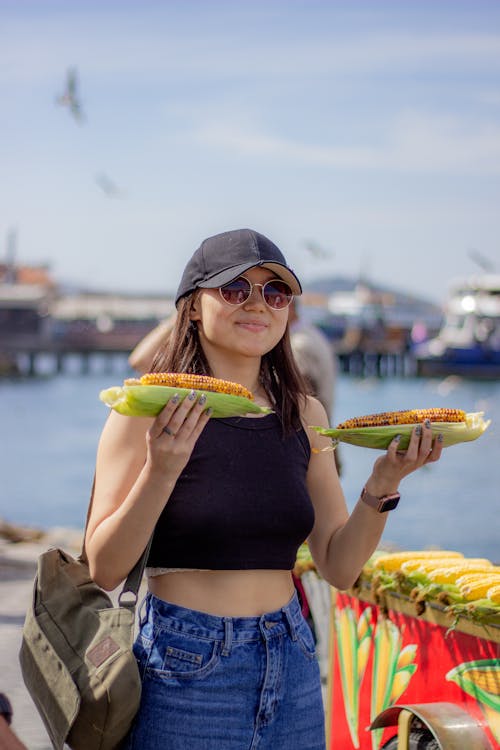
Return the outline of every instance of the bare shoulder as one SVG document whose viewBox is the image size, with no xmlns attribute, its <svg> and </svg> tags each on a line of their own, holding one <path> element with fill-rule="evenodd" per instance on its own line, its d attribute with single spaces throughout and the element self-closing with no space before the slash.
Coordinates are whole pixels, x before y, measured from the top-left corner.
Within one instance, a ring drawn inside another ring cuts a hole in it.
<svg viewBox="0 0 500 750">
<path fill-rule="evenodd" d="M 143 440 L 146 433 L 150 427 L 154 420 L 152 418 L 140 417 L 130 417 L 119 414 L 114 411 L 110 411 L 108 418 L 105 423 L 101 436 L 101 440 L 113 442 L 118 441 L 125 441 L 139 439 Z"/>
<path fill-rule="evenodd" d="M 153 421 L 151 418 L 135 417 L 124 416 L 111 411 L 105 424 L 100 438 L 98 452 L 98 464 L 102 458 L 105 462 L 112 460 L 129 460 L 133 455 L 136 461 L 143 462 L 146 454 L 146 434 Z"/>
</svg>

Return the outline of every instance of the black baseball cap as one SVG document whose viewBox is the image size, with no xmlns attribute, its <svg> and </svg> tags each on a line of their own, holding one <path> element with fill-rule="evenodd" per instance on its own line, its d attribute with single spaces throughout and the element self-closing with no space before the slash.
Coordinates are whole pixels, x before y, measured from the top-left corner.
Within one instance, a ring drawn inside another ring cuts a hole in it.
<svg viewBox="0 0 500 750">
<path fill-rule="evenodd" d="M 231 281 L 255 266 L 261 266 L 270 269 L 280 278 L 288 283 L 294 295 L 301 295 L 302 289 L 299 279 L 288 265 L 284 256 L 277 246 L 262 234 L 250 229 L 238 229 L 215 235 L 204 240 L 186 265 L 175 299 L 176 306 L 181 298 L 199 288 L 217 288 Z"/>
</svg>

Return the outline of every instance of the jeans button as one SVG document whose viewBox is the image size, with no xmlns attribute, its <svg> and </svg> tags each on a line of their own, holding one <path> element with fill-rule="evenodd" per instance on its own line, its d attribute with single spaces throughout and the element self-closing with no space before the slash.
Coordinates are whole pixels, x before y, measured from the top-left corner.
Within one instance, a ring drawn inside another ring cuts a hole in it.
<svg viewBox="0 0 500 750">
<path fill-rule="evenodd" d="M 265 621 L 265 627 L 268 629 L 274 628 L 277 623 L 272 621 L 271 621 Z"/>
</svg>

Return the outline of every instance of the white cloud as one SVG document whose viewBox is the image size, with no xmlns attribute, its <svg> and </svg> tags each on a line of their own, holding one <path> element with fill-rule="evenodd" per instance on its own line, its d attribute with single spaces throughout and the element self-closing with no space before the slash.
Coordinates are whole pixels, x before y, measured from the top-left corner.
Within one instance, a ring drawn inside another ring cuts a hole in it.
<svg viewBox="0 0 500 750">
<path fill-rule="evenodd" d="M 385 142 L 378 144 L 343 146 L 311 144 L 243 128 L 237 123 L 212 123 L 202 127 L 192 135 L 199 142 L 252 157 L 259 156 L 288 162 L 328 168 L 428 173 L 463 173 L 489 175 L 500 175 L 500 126 L 495 123 L 464 122 L 457 118 L 415 113 L 407 113 L 400 116 L 388 130 Z"/>
</svg>

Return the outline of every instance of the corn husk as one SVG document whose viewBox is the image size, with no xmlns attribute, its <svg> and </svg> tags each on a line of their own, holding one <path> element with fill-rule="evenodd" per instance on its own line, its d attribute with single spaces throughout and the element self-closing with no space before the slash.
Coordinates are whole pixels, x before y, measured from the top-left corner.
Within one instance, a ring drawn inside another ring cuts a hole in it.
<svg viewBox="0 0 500 750">
<path fill-rule="evenodd" d="M 326 428 L 311 426 L 317 433 L 331 438 L 335 445 L 342 442 L 362 447 L 385 450 L 397 435 L 401 435 L 398 450 L 406 450 L 413 430 L 418 424 L 400 424 L 369 427 L 343 429 L 335 428 Z M 484 412 L 466 413 L 466 422 L 432 422 L 431 427 L 433 437 L 437 437 L 441 433 L 444 439 L 443 446 L 447 447 L 479 438 L 488 427 L 491 420 L 484 420 Z"/>
<path fill-rule="evenodd" d="M 192 389 L 171 387 L 160 385 L 125 385 L 121 386 L 115 386 L 102 390 L 99 395 L 100 400 L 115 411 L 123 415 L 132 416 L 155 417 L 175 394 L 179 394 L 181 401 L 190 393 Z M 249 413 L 260 414 L 267 414 L 272 412 L 271 408 L 259 406 L 251 400 L 244 397 L 210 391 L 194 390 L 198 398 L 203 392 L 206 396 L 206 408 L 213 408 L 212 417 L 221 417 L 242 416 Z"/>
</svg>

